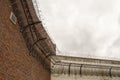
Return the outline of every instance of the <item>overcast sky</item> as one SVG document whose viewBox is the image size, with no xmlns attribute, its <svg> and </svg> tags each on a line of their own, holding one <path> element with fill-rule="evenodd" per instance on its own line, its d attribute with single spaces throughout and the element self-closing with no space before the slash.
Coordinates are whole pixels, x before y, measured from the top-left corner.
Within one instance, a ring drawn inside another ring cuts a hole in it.
<svg viewBox="0 0 120 80">
<path fill-rule="evenodd" d="M 48 30 L 51 36 L 55 42 L 57 46 L 60 51 L 58 54 L 65 55 L 75 56 L 84 57 L 95 57 L 99 58 L 116 59 L 120 59 L 120 0 L 37 0 L 38 6 L 39 4 L 39 9 L 41 10 L 41 14 L 43 23 Z"/>
</svg>

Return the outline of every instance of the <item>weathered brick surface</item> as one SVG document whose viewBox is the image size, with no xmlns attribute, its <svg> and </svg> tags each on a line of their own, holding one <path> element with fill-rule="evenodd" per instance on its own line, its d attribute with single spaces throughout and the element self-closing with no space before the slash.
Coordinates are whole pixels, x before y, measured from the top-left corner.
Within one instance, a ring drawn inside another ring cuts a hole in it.
<svg viewBox="0 0 120 80">
<path fill-rule="evenodd" d="M 29 52 L 26 46 L 25 42 L 21 33 L 20 34 L 20 30 L 18 24 L 14 25 L 10 20 L 9 18 L 10 16 L 11 10 L 12 12 L 12 7 L 9 5 L 11 5 L 9 1 L 10 0 L 0 0 L 0 80 L 50 80 L 50 73 L 42 67 L 42 65 L 34 58 L 28 54 Z"/>
</svg>

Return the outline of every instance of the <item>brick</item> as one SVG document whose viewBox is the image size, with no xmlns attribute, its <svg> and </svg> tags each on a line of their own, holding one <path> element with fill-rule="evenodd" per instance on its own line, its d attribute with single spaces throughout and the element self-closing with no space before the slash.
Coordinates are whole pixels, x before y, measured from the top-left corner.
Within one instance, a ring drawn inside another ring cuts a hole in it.
<svg viewBox="0 0 120 80">
<path fill-rule="evenodd" d="M 18 24 L 14 25 L 9 19 L 11 11 L 12 11 L 12 7 L 10 7 L 11 3 L 10 4 L 10 0 L 0 0 L 0 80 L 50 80 L 50 73 L 46 70 L 43 67 L 38 60 L 37 60 L 33 57 L 29 55 L 29 52 L 23 37 L 20 31 L 20 28 Z"/>
</svg>

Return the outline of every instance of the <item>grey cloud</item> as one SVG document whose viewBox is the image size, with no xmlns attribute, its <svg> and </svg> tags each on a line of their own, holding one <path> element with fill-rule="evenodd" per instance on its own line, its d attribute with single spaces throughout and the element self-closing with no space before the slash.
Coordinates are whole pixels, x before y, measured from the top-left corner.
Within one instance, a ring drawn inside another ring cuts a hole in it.
<svg viewBox="0 0 120 80">
<path fill-rule="evenodd" d="M 57 53 L 60 54 L 78 56 L 89 56 L 104 57 L 108 57 L 112 58 L 112 56 L 117 57 L 118 57 L 120 43 L 119 38 L 120 32 L 119 17 L 120 12 L 119 7 L 120 1 L 118 0 L 38 0 L 38 3 L 42 12 L 44 20 L 49 31 L 51 36 L 52 36 L 58 47 L 62 53 Z"/>
</svg>

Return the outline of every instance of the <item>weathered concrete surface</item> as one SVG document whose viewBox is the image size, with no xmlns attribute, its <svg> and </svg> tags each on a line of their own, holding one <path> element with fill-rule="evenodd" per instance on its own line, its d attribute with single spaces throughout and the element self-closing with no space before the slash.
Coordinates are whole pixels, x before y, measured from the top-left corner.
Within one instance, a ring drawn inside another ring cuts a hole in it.
<svg viewBox="0 0 120 80">
<path fill-rule="evenodd" d="M 120 80 L 120 62 L 118 61 L 106 60 L 98 59 L 82 58 L 77 57 L 61 56 L 53 56 L 57 61 L 55 65 L 53 67 L 53 71 L 51 76 L 52 80 L 61 80 L 59 79 L 66 80 L 97 80 L 95 79 L 102 80 Z"/>
<path fill-rule="evenodd" d="M 111 65 L 116 65 L 120 66 L 120 61 L 112 60 L 99 59 L 91 58 L 78 57 L 74 57 L 68 56 L 56 55 L 58 56 L 52 56 L 58 61 L 64 61 L 68 62 L 81 63 L 86 63 L 90 64 L 88 63 L 93 64 L 100 64 L 98 65 L 102 64 L 102 65 L 104 64 L 107 65 L 105 64 L 109 65 L 113 64 Z"/>
<path fill-rule="evenodd" d="M 66 75 L 52 75 L 51 80 L 120 80 L 120 77 L 113 77 L 111 78 L 112 77 L 100 76 L 80 76 L 70 75 L 72 76 Z"/>
</svg>

